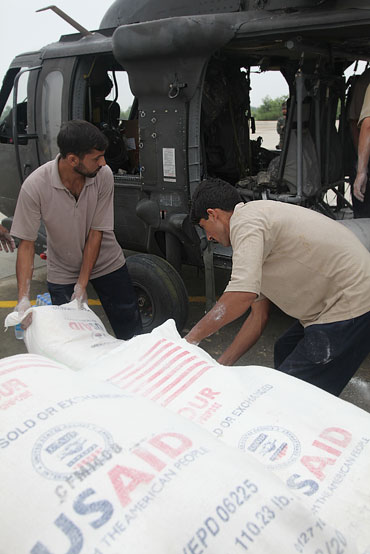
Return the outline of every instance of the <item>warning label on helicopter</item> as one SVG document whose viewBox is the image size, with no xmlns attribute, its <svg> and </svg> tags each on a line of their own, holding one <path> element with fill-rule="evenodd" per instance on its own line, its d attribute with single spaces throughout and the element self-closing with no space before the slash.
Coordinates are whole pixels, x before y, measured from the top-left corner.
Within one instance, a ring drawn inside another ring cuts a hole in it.
<svg viewBox="0 0 370 554">
<path fill-rule="evenodd" d="M 176 176 L 175 153 L 175 148 L 162 148 L 163 160 L 163 176 L 165 181 L 176 182 Z"/>
</svg>

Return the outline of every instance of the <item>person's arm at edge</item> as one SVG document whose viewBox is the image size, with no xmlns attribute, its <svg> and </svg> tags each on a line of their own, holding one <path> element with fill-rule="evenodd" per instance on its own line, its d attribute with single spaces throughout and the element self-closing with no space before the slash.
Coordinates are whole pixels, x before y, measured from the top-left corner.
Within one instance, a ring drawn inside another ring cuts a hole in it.
<svg viewBox="0 0 370 554">
<path fill-rule="evenodd" d="M 265 298 L 261 300 L 253 302 L 251 306 L 251 311 L 238 333 L 231 344 L 219 358 L 218 363 L 228 366 L 232 365 L 246 352 L 255 344 L 260 337 L 268 321 L 270 304 L 269 299 Z"/>
<path fill-rule="evenodd" d="M 358 147 L 358 162 L 356 178 L 353 187 L 353 192 L 355 197 L 363 203 L 367 182 L 367 170 L 370 154 L 370 117 L 366 117 L 362 122 L 360 131 Z"/>
<path fill-rule="evenodd" d="M 95 229 L 90 229 L 85 245 L 83 254 L 83 258 L 79 276 L 75 288 L 75 292 L 72 298 L 76 298 L 81 302 L 86 300 L 86 289 L 91 273 L 99 254 L 103 232 Z"/>
<path fill-rule="evenodd" d="M 220 298 L 213 308 L 194 326 L 184 338 L 191 344 L 198 344 L 203 339 L 213 334 L 221 328 L 244 314 L 255 300 L 257 296 L 255 293 L 245 292 L 236 292 L 225 292 Z"/>
<path fill-rule="evenodd" d="M 18 247 L 16 266 L 16 271 L 18 290 L 18 303 L 25 297 L 29 300 L 30 289 L 30 285 L 33 273 L 34 265 L 34 258 L 35 252 L 34 241 L 25 240 L 21 240 Z"/>
<path fill-rule="evenodd" d="M 4 250 L 6 252 L 14 252 L 15 248 L 15 244 L 14 240 L 6 228 L 0 224 L 0 251 Z"/>
</svg>

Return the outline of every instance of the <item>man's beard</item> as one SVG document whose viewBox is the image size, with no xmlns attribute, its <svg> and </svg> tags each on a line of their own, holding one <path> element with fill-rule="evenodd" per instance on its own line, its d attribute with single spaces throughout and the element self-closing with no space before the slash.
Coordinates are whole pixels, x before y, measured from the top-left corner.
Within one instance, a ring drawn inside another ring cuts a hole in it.
<svg viewBox="0 0 370 554">
<path fill-rule="evenodd" d="M 79 163 L 76 167 L 73 168 L 75 172 L 83 176 L 89 178 L 91 178 L 95 177 L 100 169 L 100 167 L 94 172 L 87 172 L 83 164 Z"/>
</svg>

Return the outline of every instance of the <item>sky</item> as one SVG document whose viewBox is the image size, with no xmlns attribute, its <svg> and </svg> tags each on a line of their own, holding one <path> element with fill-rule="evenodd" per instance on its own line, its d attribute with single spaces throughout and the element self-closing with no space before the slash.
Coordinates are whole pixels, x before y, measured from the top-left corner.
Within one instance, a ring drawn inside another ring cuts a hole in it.
<svg viewBox="0 0 370 554">
<path fill-rule="evenodd" d="M 52 5 L 46 0 L 10 0 L 2 11 L 0 39 L 0 80 L 1 82 L 12 59 L 18 54 L 29 51 L 36 50 L 50 43 L 57 41 L 62 34 L 68 34 L 76 32 L 70 25 L 50 10 L 44 12 L 36 13 L 37 9 Z M 98 29 L 101 21 L 108 7 L 114 2 L 109 0 L 55 0 L 55 5 L 65 12 L 83 26 L 90 30 Z M 288 93 L 287 86 L 282 76 L 278 73 L 270 74 L 259 75 L 255 82 L 251 95 L 252 106 L 258 106 L 264 96 L 268 95 L 274 98 Z"/>
<path fill-rule="evenodd" d="M 50 1 L 46 0 L 12 0 L 6 3 L 6 8 L 3 7 L 1 20 L 2 26 L 0 34 L 0 74 L 2 79 L 11 61 L 17 54 L 38 49 L 47 44 L 57 41 L 62 34 L 68 34 L 76 32 L 70 25 L 50 10 L 36 14 L 36 10 L 51 5 Z M 106 10 L 111 2 L 102 0 L 55 0 L 55 4 L 83 26 L 90 30 L 98 28 Z"/>
<path fill-rule="evenodd" d="M 51 5 L 45 0 L 11 0 L 6 3 L 6 8 L 2 10 L 0 41 L 0 82 L 1 82 L 11 61 L 17 54 L 38 49 L 52 42 L 56 42 L 62 34 L 68 34 L 76 32 L 70 25 L 50 10 L 44 12 L 36 13 L 37 9 Z M 56 5 L 83 26 L 90 30 L 98 29 L 101 21 L 106 11 L 114 0 L 54 0 Z M 252 76 L 251 104 L 256 107 L 261 104 L 262 99 L 268 95 L 273 98 L 287 94 L 288 90 L 287 84 L 279 72 L 270 72 Z M 120 102 L 123 110 L 131 104 L 128 99 L 127 104 Z"/>
</svg>

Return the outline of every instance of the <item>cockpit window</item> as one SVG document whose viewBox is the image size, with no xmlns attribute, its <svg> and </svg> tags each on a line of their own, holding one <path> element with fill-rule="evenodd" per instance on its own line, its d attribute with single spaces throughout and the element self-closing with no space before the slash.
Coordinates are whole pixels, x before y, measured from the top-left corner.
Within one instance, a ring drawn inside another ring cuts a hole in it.
<svg viewBox="0 0 370 554">
<path fill-rule="evenodd" d="M 94 124 L 105 134 L 109 141 L 109 146 L 105 154 L 106 161 L 116 176 L 139 175 L 138 122 L 138 104 L 130 90 L 127 73 L 116 61 L 111 55 L 81 57 L 78 63 L 74 88 L 72 116 L 76 118 L 82 118 Z"/>
<path fill-rule="evenodd" d="M 0 92 L 0 142 L 5 143 L 13 143 L 13 105 L 14 83 L 15 78 L 21 69 L 27 69 L 25 68 L 12 68 L 7 74 L 4 80 L 2 88 Z M 18 82 L 17 101 L 17 130 L 19 134 L 25 134 L 27 130 L 27 88 L 29 76 L 29 72 L 27 71 L 20 75 Z"/>
<path fill-rule="evenodd" d="M 47 149 L 46 156 L 50 159 L 55 157 L 59 151 L 56 140 L 62 121 L 61 107 L 62 103 L 63 76 L 60 71 L 51 71 L 46 77 L 43 83 L 42 93 L 41 116 L 41 124 L 45 147 Z"/>
</svg>

